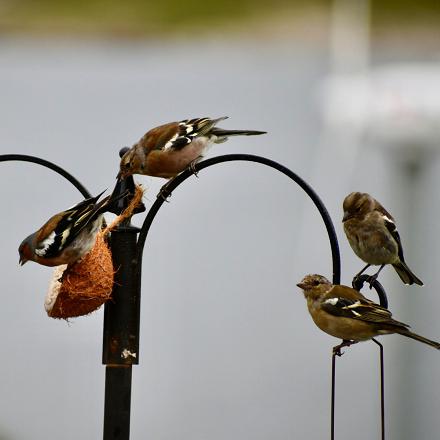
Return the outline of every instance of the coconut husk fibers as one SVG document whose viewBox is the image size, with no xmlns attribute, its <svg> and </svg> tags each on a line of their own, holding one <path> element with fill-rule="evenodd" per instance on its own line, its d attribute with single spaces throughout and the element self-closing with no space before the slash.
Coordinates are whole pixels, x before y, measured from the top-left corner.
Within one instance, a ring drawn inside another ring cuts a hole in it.
<svg viewBox="0 0 440 440">
<path fill-rule="evenodd" d="M 66 318 L 79 316 L 88 314 L 97 309 L 110 298 L 112 290 L 114 273 L 111 254 L 109 249 L 104 239 L 102 232 L 98 232 L 95 244 L 91 251 L 80 261 L 70 265 L 59 266 L 55 270 L 53 278 L 45 304 L 46 311 L 50 317 L 57 318 Z"/>
<path fill-rule="evenodd" d="M 111 298 L 114 279 L 114 270 L 110 250 L 105 239 L 106 235 L 122 221 L 132 215 L 133 211 L 142 199 L 143 190 L 137 185 L 135 195 L 130 204 L 124 212 L 113 221 L 111 225 L 97 234 L 95 244 L 91 251 L 79 261 L 69 265 L 56 266 L 45 301 L 45 310 L 50 317 L 66 319 L 86 315 L 94 311 Z"/>
</svg>

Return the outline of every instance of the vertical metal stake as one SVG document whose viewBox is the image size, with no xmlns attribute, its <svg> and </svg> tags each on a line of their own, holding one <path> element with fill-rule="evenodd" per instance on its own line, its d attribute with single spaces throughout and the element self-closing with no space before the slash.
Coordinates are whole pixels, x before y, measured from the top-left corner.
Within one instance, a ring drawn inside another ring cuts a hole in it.
<svg viewBox="0 0 440 440">
<path fill-rule="evenodd" d="M 383 345 L 372 337 L 372 341 L 378 345 L 380 350 L 380 389 L 381 411 L 381 440 L 385 440 L 385 419 L 384 384 L 384 362 Z M 344 346 L 344 343 L 333 348 L 332 361 L 332 368 L 331 403 L 331 440 L 335 440 L 335 399 L 336 377 L 336 358 L 338 351 L 334 349 Z"/>
<path fill-rule="evenodd" d="M 333 349 L 332 360 L 332 369 L 331 402 L 331 440 L 335 440 L 335 385 L 336 363 L 336 353 Z"/>
<path fill-rule="evenodd" d="M 384 362 L 383 345 L 375 339 L 373 338 L 372 337 L 372 341 L 378 345 L 380 350 L 380 377 L 381 411 L 381 440 L 385 440 L 385 419 L 384 384 Z"/>
<path fill-rule="evenodd" d="M 103 362 L 106 366 L 104 421 L 104 440 L 129 440 L 130 434 L 130 414 L 132 365 L 139 363 L 139 331 L 140 309 L 140 293 L 135 275 L 136 269 L 136 243 L 138 228 L 127 226 L 120 226 L 111 233 L 111 246 L 115 275 L 115 281 L 111 300 L 105 304 L 104 317 L 103 348 Z"/>
</svg>

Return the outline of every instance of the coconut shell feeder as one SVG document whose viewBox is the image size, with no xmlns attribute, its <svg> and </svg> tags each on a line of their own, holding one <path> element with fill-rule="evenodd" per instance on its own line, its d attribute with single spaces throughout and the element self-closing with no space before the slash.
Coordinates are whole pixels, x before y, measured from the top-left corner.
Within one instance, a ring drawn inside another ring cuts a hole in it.
<svg viewBox="0 0 440 440">
<path fill-rule="evenodd" d="M 53 318 L 66 319 L 86 315 L 96 310 L 111 298 L 116 268 L 113 267 L 111 252 L 107 242 L 110 233 L 122 222 L 131 216 L 136 208 L 142 201 L 143 189 L 137 185 L 134 196 L 129 205 L 112 223 L 97 234 L 94 246 L 90 252 L 80 260 L 72 264 L 59 266 L 55 268 L 44 303 L 47 314 Z"/>
</svg>

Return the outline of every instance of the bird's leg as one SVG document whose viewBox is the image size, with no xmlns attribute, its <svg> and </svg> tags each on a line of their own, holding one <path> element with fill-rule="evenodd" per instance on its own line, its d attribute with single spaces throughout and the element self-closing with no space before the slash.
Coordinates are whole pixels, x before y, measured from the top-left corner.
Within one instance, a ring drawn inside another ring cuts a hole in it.
<svg viewBox="0 0 440 440">
<path fill-rule="evenodd" d="M 355 282 L 360 276 L 364 271 L 370 267 L 370 264 L 367 264 L 363 269 L 354 276 L 353 281 Z"/>
<path fill-rule="evenodd" d="M 378 276 L 381 271 L 385 266 L 385 264 L 381 265 L 378 271 L 374 274 L 369 277 L 368 280 L 367 280 L 370 285 L 370 290 L 373 286 L 373 283 L 377 280 Z"/>
<path fill-rule="evenodd" d="M 172 193 L 171 192 L 168 188 L 170 184 L 171 180 L 170 180 L 164 184 L 161 188 L 159 192 L 156 197 L 161 199 L 166 202 L 169 202 L 168 198 L 171 197 Z"/>
<path fill-rule="evenodd" d="M 197 158 L 192 161 L 191 162 L 188 167 L 193 174 L 197 177 L 198 177 L 198 170 L 196 169 L 196 165 L 202 158 L 202 156 L 198 156 Z"/>
<path fill-rule="evenodd" d="M 343 340 L 342 343 L 334 347 L 333 346 L 332 352 L 333 350 L 333 355 L 341 356 L 344 354 L 341 350 L 341 348 L 350 346 L 357 343 L 356 341 L 350 340 Z"/>
<path fill-rule="evenodd" d="M 355 279 L 356 278 L 360 277 L 361 274 L 365 272 L 365 270 L 367 270 L 371 265 L 372 264 L 367 264 L 362 270 L 355 275 Z"/>
</svg>

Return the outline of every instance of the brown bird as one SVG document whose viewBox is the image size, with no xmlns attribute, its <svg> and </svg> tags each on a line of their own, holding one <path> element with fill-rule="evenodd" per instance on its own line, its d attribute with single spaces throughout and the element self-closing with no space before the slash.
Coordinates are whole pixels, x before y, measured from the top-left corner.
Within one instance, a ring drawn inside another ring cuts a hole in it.
<svg viewBox="0 0 440 440">
<path fill-rule="evenodd" d="M 308 310 L 315 324 L 323 331 L 330 335 L 343 340 L 343 344 L 334 348 L 339 348 L 356 342 L 368 340 L 380 335 L 397 333 L 424 343 L 440 350 L 440 343 L 428 339 L 412 332 L 408 329 L 408 325 L 392 318 L 391 311 L 369 300 L 358 291 L 350 287 L 342 285 L 333 285 L 324 275 L 312 274 L 304 277 L 297 286 L 301 288 L 307 301 Z"/>
<path fill-rule="evenodd" d="M 200 118 L 169 123 L 152 129 L 148 132 L 124 154 L 121 160 L 118 178 L 124 178 L 134 174 L 140 174 L 170 179 L 189 167 L 193 166 L 201 159 L 212 144 L 225 142 L 230 136 L 245 135 L 258 135 L 267 133 L 263 131 L 247 130 L 227 130 L 216 127 L 217 123 L 228 117 L 223 117 L 215 119 Z"/>
<path fill-rule="evenodd" d="M 46 266 L 55 266 L 72 263 L 82 258 L 91 250 L 96 240 L 96 236 L 102 225 L 103 219 L 103 213 L 107 211 L 111 204 L 115 199 L 109 196 L 98 202 L 102 193 L 94 197 L 86 199 L 71 208 L 54 215 L 37 231 L 31 234 L 23 240 L 19 247 L 20 262 L 21 266 L 30 260 Z"/>
<path fill-rule="evenodd" d="M 414 283 L 423 286 L 423 282 L 410 270 L 404 259 L 401 241 L 394 219 L 391 215 L 380 203 L 367 193 L 353 192 L 344 199 L 343 206 L 343 224 L 344 230 L 351 247 L 357 256 L 368 264 L 355 276 L 359 276 L 371 265 L 380 265 L 378 272 L 370 277 L 370 282 L 376 279 L 383 267 L 388 264 L 392 265 L 403 282 L 410 285 Z"/>
</svg>

